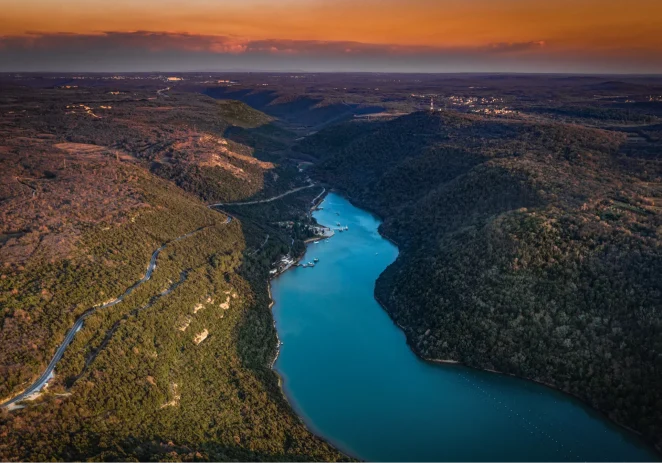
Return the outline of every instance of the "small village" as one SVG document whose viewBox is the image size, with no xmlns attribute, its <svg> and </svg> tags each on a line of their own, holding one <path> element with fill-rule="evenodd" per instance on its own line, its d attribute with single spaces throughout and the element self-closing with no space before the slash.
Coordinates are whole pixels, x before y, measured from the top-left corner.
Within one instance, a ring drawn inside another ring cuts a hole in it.
<svg viewBox="0 0 662 463">
<path fill-rule="evenodd" d="M 349 226 L 336 222 L 335 227 L 331 227 L 320 225 L 306 225 L 306 231 L 311 232 L 313 236 L 304 240 L 305 242 L 317 245 L 321 243 L 328 243 L 330 238 L 334 236 L 336 232 L 341 233 L 349 231 Z M 272 267 L 269 272 L 270 277 L 274 277 L 285 272 L 291 267 L 314 268 L 319 261 L 319 258 L 315 257 L 312 261 L 304 262 L 303 259 L 300 263 L 290 252 L 287 255 L 283 256 L 277 261 L 272 263 Z M 277 222 L 278 226 L 290 229 L 294 228 L 296 224 L 294 221 Z M 323 210 L 323 206 L 316 206 L 311 210 Z"/>
</svg>

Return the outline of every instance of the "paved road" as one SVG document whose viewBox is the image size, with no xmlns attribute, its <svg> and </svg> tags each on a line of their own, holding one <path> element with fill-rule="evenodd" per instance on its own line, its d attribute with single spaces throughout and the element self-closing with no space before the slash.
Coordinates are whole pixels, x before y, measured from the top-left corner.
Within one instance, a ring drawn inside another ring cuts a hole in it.
<svg viewBox="0 0 662 463">
<path fill-rule="evenodd" d="M 31 395 L 41 390 L 51 377 L 56 365 L 62 357 L 66 349 L 73 339 L 75 335 L 81 328 L 86 318 L 98 310 L 110 307 L 120 303 L 137 288 L 149 280 L 153 272 L 156 268 L 157 259 L 161 251 L 170 244 L 189 237 L 208 227 L 202 227 L 183 235 L 182 235 L 159 247 L 152 255 L 145 274 L 143 278 L 127 289 L 122 295 L 115 299 L 98 306 L 93 307 L 89 309 L 79 317 L 67 333 L 63 341 L 56 351 L 54 356 L 43 373 L 36 381 L 20 394 L 13 398 L 1 404 L 0 407 L 4 408 L 24 400 Z M 229 224 L 232 219 L 229 215 L 224 223 Z"/>
<path fill-rule="evenodd" d="M 262 243 L 260 247 L 253 251 L 250 255 L 254 255 L 261 251 L 267 243 L 271 235 L 267 234 L 265 239 L 263 243 Z"/>
<path fill-rule="evenodd" d="M 326 188 L 323 188 L 322 192 L 311 201 L 311 204 L 315 205 L 318 199 L 326 192 Z"/>
<path fill-rule="evenodd" d="M 315 186 L 316 184 L 312 183 L 305 186 L 295 188 L 279 195 L 269 198 L 261 200 L 250 201 L 246 202 L 224 203 L 217 203 L 208 205 L 208 207 L 234 206 L 239 206 L 255 204 L 271 202 L 275 200 L 279 199 L 296 192 Z"/>
</svg>

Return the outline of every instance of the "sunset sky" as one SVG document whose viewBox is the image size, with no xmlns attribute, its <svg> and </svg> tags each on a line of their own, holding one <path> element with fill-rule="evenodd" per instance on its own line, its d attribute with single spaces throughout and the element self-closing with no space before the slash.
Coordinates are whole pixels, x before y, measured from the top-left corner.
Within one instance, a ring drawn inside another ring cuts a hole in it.
<svg viewBox="0 0 662 463">
<path fill-rule="evenodd" d="M 245 70 L 483 72 L 565 72 L 662 73 L 662 0 L 405 0 L 184 0 L 0 0 L 0 71 L 130 71 Z"/>
</svg>

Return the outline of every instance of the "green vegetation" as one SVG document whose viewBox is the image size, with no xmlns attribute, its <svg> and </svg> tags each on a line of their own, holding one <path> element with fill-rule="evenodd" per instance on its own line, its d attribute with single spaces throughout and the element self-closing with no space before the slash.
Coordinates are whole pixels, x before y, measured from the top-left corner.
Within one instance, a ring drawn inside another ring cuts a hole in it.
<svg viewBox="0 0 662 463">
<path fill-rule="evenodd" d="M 201 459 L 282 460 L 336 459 L 338 454 L 310 435 L 285 403 L 269 364 L 275 353 L 275 338 L 270 313 L 266 306 L 266 287 L 256 295 L 249 282 L 237 274 L 237 266 L 241 260 L 241 230 L 238 224 L 223 228 L 218 226 L 179 243 L 160 259 L 151 293 L 161 290 L 161 282 L 183 268 L 189 272 L 186 281 L 168 296 L 120 325 L 101 353 L 68 390 L 71 396 L 57 397 L 62 387 L 56 385 L 40 407 L 29 407 L 4 420 L 2 429 L 9 445 L 3 453 L 31 460 L 57 459 Z M 100 312 L 87 322 L 68 352 L 59 375 L 80 372 L 84 353 L 120 313 Z M 143 295 L 136 295 L 122 304 L 126 309 L 139 305 Z M 194 342 L 194 336 L 206 329 L 210 335 L 197 346 Z"/>
<path fill-rule="evenodd" d="M 195 459 L 287 460 L 336 459 L 337 453 L 311 436 L 290 410 L 269 367 L 275 353 L 275 335 L 263 280 L 241 270 L 244 246 L 241 225 L 236 220 L 225 226 L 223 215 L 206 208 L 166 185 L 153 181 L 144 185 L 149 202 L 162 212 L 146 214 L 120 227 L 91 233 L 85 239 L 91 261 L 100 265 L 63 263 L 59 268 L 35 268 L 32 273 L 20 275 L 27 282 L 5 306 L 19 311 L 44 288 L 53 294 L 50 304 L 40 307 L 40 319 L 30 310 L 34 327 L 48 326 L 54 339 L 36 339 L 30 329 L 16 334 L 46 348 L 33 362 L 19 357 L 8 362 L 21 362 L 35 372 L 47 362 L 47 356 L 73 321 L 84 309 L 119 294 L 142 275 L 152 250 L 175 236 L 205 225 L 212 226 L 163 250 L 154 277 L 120 304 L 91 315 L 58 366 L 56 381 L 38 408 L 33 406 L 4 416 L 0 423 L 6 444 L 2 452 L 4 458 L 15 456 L 28 460 L 61 459 L 172 458 Z M 181 271 L 187 272 L 185 281 L 170 294 L 158 300 L 153 306 L 128 317 L 123 316 L 179 280 Z M 99 346 L 107 333 L 118 320 L 122 320 L 94 362 L 84 368 L 85 358 Z M 209 337 L 197 346 L 193 342 L 194 335 L 208 329 Z M 30 274 L 41 274 L 41 285 L 30 291 Z M 16 288 L 16 281 L 2 280 Z M 178 330 L 190 320 L 185 332 Z M 13 335 L 6 332 L 4 342 Z"/>
<path fill-rule="evenodd" d="M 635 107 L 629 108 L 605 108 L 590 106 L 563 106 L 551 108 L 544 107 L 538 108 L 532 108 L 528 111 L 535 113 L 546 114 L 572 120 L 580 120 L 599 123 L 601 122 L 622 123 L 652 123 L 658 120 L 657 117 L 639 110 Z"/>
<path fill-rule="evenodd" d="M 221 100 L 217 102 L 220 114 L 223 119 L 233 125 L 246 128 L 253 128 L 265 125 L 273 121 L 273 119 L 265 114 L 252 108 L 244 103 L 234 100 Z"/>
<path fill-rule="evenodd" d="M 178 90 L 195 88 L 195 75 L 165 92 L 159 75 L 119 82 L 92 75 L 62 90 L 52 76 L 3 77 L 0 116 L 0 398 L 17 394 L 42 371 L 74 320 L 90 308 L 117 297 L 143 276 L 152 251 L 168 241 L 153 275 L 121 303 L 90 315 L 66 352 L 46 393 L 20 410 L 0 412 L 0 458 L 8 460 L 335 460 L 345 457 L 308 432 L 285 401 L 270 367 L 277 344 L 266 285 L 269 270 L 282 254 L 301 255 L 311 220 L 307 212 L 319 188 L 306 189 L 274 202 L 226 209 L 235 219 L 226 225 L 224 213 L 206 208 L 205 203 L 242 201 L 273 196 L 305 184 L 293 158 L 318 161 L 313 174 L 385 218 L 381 231 L 399 243 L 401 256 L 378 280 L 375 293 L 406 332 L 413 349 L 425 358 L 453 359 L 542 381 L 577 395 L 658 443 L 662 438 L 661 255 L 660 104 L 654 78 L 629 78 L 609 83 L 598 77 L 318 75 L 301 76 L 236 75 L 242 86 L 196 88 L 225 101 Z M 337 124 L 356 115 L 384 111 L 410 112 L 428 106 L 431 94 L 459 112 L 416 113 L 388 122 L 360 121 Z M 474 110 L 509 110 L 509 120 L 463 115 Z M 612 133 L 557 122 L 560 120 L 613 128 Z M 322 130 L 293 147 L 294 138 Z M 180 241 L 170 241 L 195 229 L 200 231 Z M 629 94 L 628 103 L 613 94 Z"/>
<path fill-rule="evenodd" d="M 660 161 L 627 159 L 618 153 L 626 138 L 616 133 L 554 123 L 545 124 L 494 120 L 442 112 L 412 114 L 393 121 L 351 127 L 352 139 L 332 137 L 341 129 L 326 130 L 306 140 L 298 149 L 321 158 L 313 174 L 349 195 L 351 199 L 385 217 L 380 231 L 397 242 L 401 249 L 400 258 L 377 280 L 376 295 L 397 323 L 404 327 L 411 347 L 424 358 L 457 360 L 475 367 L 497 370 L 540 381 L 579 396 L 614 419 L 637 430 L 659 444 L 662 438 L 662 378 L 659 373 L 662 366 L 662 218 L 659 207 L 662 196 Z"/>
<path fill-rule="evenodd" d="M 92 313 L 65 352 L 45 393 L 19 410 L 0 410 L 0 458 L 7 460 L 246 460 L 335 460 L 347 458 L 309 432 L 287 404 L 271 366 L 277 347 L 266 282 L 271 263 L 290 248 L 289 233 L 259 221 L 245 223 L 205 206 L 205 185 L 214 190 L 208 197 L 221 200 L 244 199 L 259 192 L 284 190 L 301 181 L 292 175 L 293 166 L 276 167 L 251 157 L 252 148 L 194 127 L 180 130 L 161 118 L 156 107 L 147 121 L 120 104 L 121 117 L 95 120 L 86 113 L 70 115 L 69 123 L 57 121 L 52 112 L 3 126 L 0 153 L 2 203 L 0 302 L 2 322 L 0 329 L 0 395 L 4 400 L 20 392 L 43 371 L 74 321 L 91 308 L 118 297 L 144 276 L 151 254 L 166 242 L 151 278 L 117 304 Z M 172 167 L 176 176 L 189 169 L 200 174 L 185 191 L 174 183 L 153 174 L 156 162 Z M 202 98 L 235 122 L 247 112 L 253 125 L 269 119 L 242 105 L 221 104 Z M 184 101 L 169 97 L 170 112 L 181 110 Z M 216 178 L 199 183 L 209 171 L 220 172 Z M 119 144 L 111 144 L 112 133 L 126 136 Z M 141 152 L 140 145 L 154 135 L 154 143 Z M 174 124 L 196 124 L 177 115 Z M 220 164 L 198 171 L 210 159 Z M 212 146 L 218 158 L 203 157 Z M 52 93 L 56 105 L 67 106 Z M 173 239 L 197 231 L 179 241 Z M 185 100 L 194 105 L 196 97 Z"/>
</svg>

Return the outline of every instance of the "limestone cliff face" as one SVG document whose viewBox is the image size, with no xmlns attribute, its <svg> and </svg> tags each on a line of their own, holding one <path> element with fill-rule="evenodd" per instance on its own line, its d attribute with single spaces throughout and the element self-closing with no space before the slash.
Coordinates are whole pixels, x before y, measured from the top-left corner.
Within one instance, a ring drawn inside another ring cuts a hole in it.
<svg viewBox="0 0 662 463">
<path fill-rule="evenodd" d="M 197 345 L 198 345 L 202 342 L 208 337 L 209 333 L 210 332 L 206 329 L 204 329 L 204 330 L 196 335 L 194 339 L 194 343 Z"/>
</svg>

